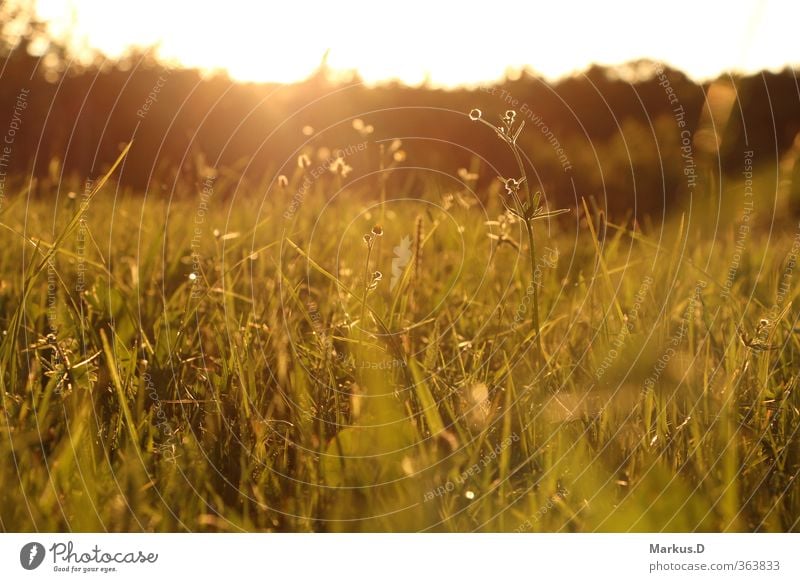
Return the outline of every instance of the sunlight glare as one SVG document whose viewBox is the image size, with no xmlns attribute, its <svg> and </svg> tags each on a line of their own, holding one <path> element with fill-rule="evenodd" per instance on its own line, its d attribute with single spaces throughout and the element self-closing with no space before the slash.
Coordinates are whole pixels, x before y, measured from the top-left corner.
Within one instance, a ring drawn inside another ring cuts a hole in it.
<svg viewBox="0 0 800 582">
<path fill-rule="evenodd" d="M 800 45 L 780 42 L 780 37 L 791 38 L 798 6 L 779 0 L 731 10 L 718 3 L 677 0 L 657 16 L 646 3 L 611 0 L 604 2 L 517 3 L 509 0 L 496 0 L 488 9 L 469 2 L 456 4 L 408 0 L 398 6 L 342 0 L 334 4 L 312 0 L 302 3 L 197 2 L 190 4 L 143 0 L 133 5 L 97 0 L 37 0 L 38 12 L 57 36 L 71 35 L 73 46 L 98 48 L 111 57 L 121 56 L 131 44 L 141 47 L 155 46 L 159 58 L 204 70 L 225 70 L 234 80 L 292 82 L 306 78 L 318 68 L 325 54 L 331 71 L 342 73 L 356 70 L 367 84 L 394 79 L 415 85 L 427 80 L 440 87 L 496 81 L 509 70 L 529 66 L 548 80 L 584 70 L 593 63 L 611 65 L 648 57 L 682 69 L 697 79 L 709 78 L 731 69 L 750 71 L 800 63 Z"/>
</svg>

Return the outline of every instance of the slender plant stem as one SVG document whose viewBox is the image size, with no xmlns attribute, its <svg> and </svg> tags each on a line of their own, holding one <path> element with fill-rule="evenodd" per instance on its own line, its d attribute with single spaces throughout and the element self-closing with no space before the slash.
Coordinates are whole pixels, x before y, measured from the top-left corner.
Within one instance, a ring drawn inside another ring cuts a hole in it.
<svg viewBox="0 0 800 582">
<path fill-rule="evenodd" d="M 371 253 L 374 239 L 368 243 L 368 247 L 364 270 L 364 277 L 362 301 L 360 321 L 360 325 L 362 332 L 362 336 L 366 336 L 366 323 L 367 301 L 367 297 L 371 280 L 369 276 L 369 269 Z"/>
<path fill-rule="evenodd" d="M 536 344 L 539 357 L 542 358 L 544 354 L 543 349 L 539 317 L 539 296 L 538 287 L 536 279 L 536 254 L 534 233 L 532 223 L 526 220 L 525 222 L 529 243 L 529 250 L 531 274 L 531 283 L 533 291 L 533 307 L 532 320 L 534 329 L 536 336 Z"/>
<path fill-rule="evenodd" d="M 532 321 L 534 330 L 536 337 L 536 344 L 539 358 L 543 359 L 544 355 L 539 318 L 539 295 L 536 277 L 537 258 L 536 256 L 535 235 L 531 218 L 536 210 L 522 159 L 515 143 L 509 140 L 508 142 L 513 153 L 521 175 L 521 179 L 524 185 L 529 206 L 527 212 L 523 212 L 524 219 L 529 245 L 529 249 L 531 276 L 531 284 L 533 292 L 533 308 Z"/>
<path fill-rule="evenodd" d="M 524 186 L 528 206 L 526 210 L 515 189 L 509 189 L 514 202 L 517 207 L 516 212 L 525 224 L 529 245 L 531 284 L 533 292 L 533 308 L 532 321 L 539 360 L 544 360 L 544 355 L 539 318 L 539 296 L 536 278 L 536 267 L 537 263 L 534 231 L 533 226 L 533 218 L 537 210 L 528 182 L 524 164 L 515 140 L 511 135 L 512 127 L 508 124 L 508 134 L 498 133 L 509 147 L 513 154 L 520 173 L 520 181 Z M 498 132 L 498 128 L 481 117 L 476 120 Z"/>
</svg>

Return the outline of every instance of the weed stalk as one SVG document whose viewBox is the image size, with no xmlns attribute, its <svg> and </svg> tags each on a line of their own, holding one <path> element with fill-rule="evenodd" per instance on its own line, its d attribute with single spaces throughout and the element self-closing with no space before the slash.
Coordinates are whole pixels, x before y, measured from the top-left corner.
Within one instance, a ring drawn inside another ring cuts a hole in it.
<svg viewBox="0 0 800 582">
<path fill-rule="evenodd" d="M 537 357 L 543 361 L 544 355 L 539 314 L 539 293 L 536 278 L 537 259 L 533 221 L 547 219 L 569 211 L 569 209 L 546 211 L 541 205 L 541 192 L 531 192 L 517 140 L 525 124 L 523 119 L 519 124 L 515 124 L 517 112 L 509 109 L 501 118 L 501 124 L 496 126 L 484 119 L 479 109 L 473 109 L 469 114 L 471 121 L 478 121 L 491 128 L 496 134 L 511 150 L 519 171 L 519 178 L 500 178 L 506 188 L 506 195 L 502 200 L 507 211 L 521 220 L 525 226 L 528 241 L 533 310 L 532 315 L 532 324 L 535 337 Z M 525 198 L 520 198 L 519 189 L 524 186 Z M 506 198 L 512 200 L 510 205 Z"/>
</svg>

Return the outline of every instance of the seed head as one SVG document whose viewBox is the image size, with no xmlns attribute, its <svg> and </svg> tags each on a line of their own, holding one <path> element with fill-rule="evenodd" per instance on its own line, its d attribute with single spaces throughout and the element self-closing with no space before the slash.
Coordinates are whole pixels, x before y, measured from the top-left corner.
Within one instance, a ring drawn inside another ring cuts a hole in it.
<svg viewBox="0 0 800 582">
<path fill-rule="evenodd" d="M 442 196 L 442 200 L 443 208 L 445 211 L 450 209 L 452 207 L 455 196 L 451 193 L 444 193 Z"/>
<path fill-rule="evenodd" d="M 514 193 L 518 191 L 523 181 L 522 179 L 518 180 L 513 178 L 510 178 L 503 180 L 506 190 L 509 195 Z"/>
<path fill-rule="evenodd" d="M 482 111 L 476 108 L 477 109 L 472 109 L 469 114 L 469 118 L 473 121 L 477 121 L 481 119 L 482 115 Z"/>
<path fill-rule="evenodd" d="M 383 229 L 381 225 L 374 225 L 371 232 L 374 236 L 379 237 L 383 235 Z"/>
<path fill-rule="evenodd" d="M 331 172 L 339 175 L 344 178 L 352 171 L 352 167 L 347 164 L 342 157 L 337 157 L 329 166 L 328 168 Z"/>
</svg>

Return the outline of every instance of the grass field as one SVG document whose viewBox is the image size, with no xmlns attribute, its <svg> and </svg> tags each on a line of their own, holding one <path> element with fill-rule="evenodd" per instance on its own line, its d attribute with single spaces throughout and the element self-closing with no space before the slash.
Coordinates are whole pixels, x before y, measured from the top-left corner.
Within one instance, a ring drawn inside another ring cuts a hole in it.
<svg viewBox="0 0 800 582">
<path fill-rule="evenodd" d="M 379 174 L 366 167 L 353 179 L 344 163 L 317 176 L 314 152 L 275 182 L 239 185 L 235 174 L 198 175 L 195 184 L 144 193 L 117 189 L 114 180 L 64 184 L 49 196 L 28 199 L 26 181 L 9 182 L 0 216 L 0 299 L 2 410 L 0 417 L 0 528 L 7 531 L 800 531 L 797 364 L 800 352 L 796 321 L 798 226 L 768 183 L 752 201 L 733 179 L 724 189 L 724 205 L 709 184 L 672 216 L 643 222 L 603 216 L 591 193 L 582 193 L 565 215 L 532 222 L 536 253 L 531 254 L 525 223 L 505 210 L 501 200 L 510 194 L 499 181 L 472 191 L 476 175 L 448 176 L 405 168 L 396 143 Z"/>
</svg>

